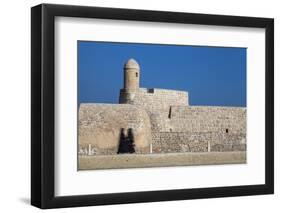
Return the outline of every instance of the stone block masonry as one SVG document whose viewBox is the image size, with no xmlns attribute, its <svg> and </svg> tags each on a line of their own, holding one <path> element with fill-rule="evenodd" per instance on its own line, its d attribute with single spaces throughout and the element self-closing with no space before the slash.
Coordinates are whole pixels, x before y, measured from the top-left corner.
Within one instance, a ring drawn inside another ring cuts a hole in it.
<svg viewBox="0 0 281 213">
<path fill-rule="evenodd" d="M 172 130 L 176 132 L 211 132 L 213 131 L 232 134 L 232 133 L 236 134 L 241 133 L 246 134 L 246 108 L 240 107 L 224 107 L 202 106 L 191 106 L 187 107 L 181 106 L 171 106 L 171 115 L 170 124 L 173 129 Z"/>
<path fill-rule="evenodd" d="M 231 134 L 216 132 L 201 132 L 197 133 L 189 132 L 152 132 L 152 147 L 153 153 L 169 153 L 192 152 L 215 152 L 238 151 L 246 151 L 245 135 L 241 134 Z"/>
<path fill-rule="evenodd" d="M 119 102 L 120 104 L 124 103 L 136 105 L 140 105 L 148 110 L 156 110 L 160 108 L 166 108 L 172 106 L 187 106 L 188 104 L 188 93 L 184 91 L 171 90 L 161 89 L 156 89 L 154 88 L 150 89 L 144 88 L 140 88 L 135 90 L 121 89 L 120 91 L 120 95 Z"/>
<path fill-rule="evenodd" d="M 202 106 L 169 106 L 171 107 L 161 108 L 151 111 L 148 110 L 150 117 L 152 131 L 165 132 L 219 132 L 223 133 L 236 134 L 241 133 L 246 134 L 246 109 L 242 107 L 224 107 Z"/>
</svg>

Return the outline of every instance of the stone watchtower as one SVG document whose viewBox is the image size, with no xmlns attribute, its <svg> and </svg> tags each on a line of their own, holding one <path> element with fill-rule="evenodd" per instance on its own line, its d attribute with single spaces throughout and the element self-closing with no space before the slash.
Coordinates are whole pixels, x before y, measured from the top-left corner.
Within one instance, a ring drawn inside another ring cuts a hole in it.
<svg viewBox="0 0 281 213">
<path fill-rule="evenodd" d="M 124 87 L 120 90 L 119 103 L 133 104 L 134 102 L 135 97 L 139 90 L 140 78 L 140 67 L 136 60 L 132 59 L 129 59 L 124 65 Z"/>
<path fill-rule="evenodd" d="M 136 60 L 132 59 L 130 59 L 125 63 L 124 68 L 124 89 L 127 90 L 135 90 L 139 89 L 140 70 L 140 67 Z"/>
</svg>

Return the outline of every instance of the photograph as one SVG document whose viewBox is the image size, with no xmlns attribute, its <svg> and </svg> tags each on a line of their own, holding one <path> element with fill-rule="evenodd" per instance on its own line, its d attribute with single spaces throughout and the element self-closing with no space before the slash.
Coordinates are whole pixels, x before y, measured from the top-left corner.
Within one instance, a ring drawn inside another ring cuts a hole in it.
<svg viewBox="0 0 281 213">
<path fill-rule="evenodd" d="M 77 99 L 78 111 L 77 127 L 78 131 L 77 145 L 78 149 L 78 170 L 110 169 L 179 166 L 219 165 L 224 164 L 247 164 L 247 107 L 246 98 L 247 54 L 247 47 L 201 46 L 177 45 L 170 44 L 136 43 L 77 40 L 77 57 L 78 95 Z"/>
<path fill-rule="evenodd" d="M 246 13 L 212 11 L 209 3 L 203 13 L 183 7 L 181 11 L 171 7 L 153 9 L 151 4 L 146 8 L 130 8 L 124 4 L 119 7 L 88 5 L 40 4 L 31 7 L 31 58 L 30 81 L 31 120 L 30 161 L 30 175 L 30 204 L 42 209 L 124 204 L 155 202 L 187 200 L 274 194 L 274 19 L 269 12 L 266 18 L 254 13 L 253 5 L 242 3 L 246 8 L 252 8 Z M 220 206 L 223 211 L 232 205 L 235 212 L 245 212 L 245 205 L 224 204 Z M 257 202 L 250 203 L 243 197 L 240 201 L 249 204 L 246 210 L 252 211 Z M 15 94 L 7 99 L 20 103 L 18 89 Z M 16 119 L 8 117 L 14 134 Z M 210 209 L 211 205 L 201 205 L 205 211 Z M 18 112 L 19 104 L 7 104 L 18 108 L 13 112 Z M 23 81 L 17 76 L 12 72 L 14 80 Z M 9 169 L 19 166 L 8 164 Z M 17 84 L 12 81 L 6 81 L 13 86 Z M 197 201 L 193 208 L 198 210 Z"/>
</svg>

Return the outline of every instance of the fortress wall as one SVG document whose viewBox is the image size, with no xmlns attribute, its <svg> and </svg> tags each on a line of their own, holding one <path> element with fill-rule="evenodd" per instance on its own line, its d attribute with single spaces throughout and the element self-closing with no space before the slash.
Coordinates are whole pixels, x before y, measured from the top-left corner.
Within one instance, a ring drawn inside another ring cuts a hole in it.
<svg viewBox="0 0 281 213">
<path fill-rule="evenodd" d="M 116 154 L 118 149 L 120 133 L 120 128 L 133 128 L 137 153 L 149 153 L 149 147 L 151 143 L 153 153 L 194 152 L 218 151 L 222 152 L 229 151 L 246 151 L 246 108 L 238 107 L 221 107 L 199 106 L 165 106 L 159 105 L 157 109 L 143 103 L 144 106 L 128 104 L 81 104 L 79 112 L 79 143 L 80 151 L 84 152 L 91 149 L 94 154 Z"/>
<path fill-rule="evenodd" d="M 126 132 L 129 128 L 133 129 L 135 147 L 136 153 L 149 153 L 151 141 L 151 131 L 150 118 L 145 110 L 137 106 L 125 104 L 81 104 L 79 110 L 79 154 L 89 154 L 89 152 L 96 155 L 109 154 L 116 154 L 118 150 L 121 128 L 125 128 Z"/>
<path fill-rule="evenodd" d="M 228 130 L 228 134 L 240 134 L 238 133 L 246 134 L 246 108 L 240 107 L 220 107 L 198 106 L 170 106 L 172 107 L 160 108 L 151 110 L 148 114 L 149 114 L 151 121 L 152 131 L 155 132 L 219 132 L 224 133 Z"/>
<path fill-rule="evenodd" d="M 198 106 L 171 106 L 170 116 L 168 116 L 167 110 L 160 110 L 151 114 L 150 116 L 152 129 L 152 147 L 154 153 L 175 152 L 205 152 L 209 150 L 212 151 L 246 151 L 246 108 L 238 107 L 220 107 Z"/>
<path fill-rule="evenodd" d="M 171 125 L 170 127 L 169 110 L 170 107 L 165 107 L 167 108 L 164 108 L 153 110 L 148 111 L 149 117 L 150 115 L 151 127 L 153 132 L 161 132 L 170 131 Z"/>
<path fill-rule="evenodd" d="M 146 108 L 147 110 L 152 111 L 159 109 L 170 107 L 171 105 L 180 106 L 187 106 L 188 104 L 188 93 L 184 91 L 171 90 L 161 89 L 153 89 L 139 88 L 141 89 L 133 90 L 127 90 L 121 89 L 120 92 L 120 98 L 119 102 L 122 103 L 127 103 L 136 105 L 140 105 Z"/>
<path fill-rule="evenodd" d="M 152 149 L 153 153 L 165 153 L 188 152 L 216 152 L 237 151 L 246 151 L 246 142 L 245 140 L 246 136 L 242 134 L 231 134 L 212 132 L 199 133 L 177 132 L 152 132 L 152 138 L 153 142 L 152 145 Z"/>
<path fill-rule="evenodd" d="M 202 106 L 191 106 L 187 107 L 177 106 L 172 106 L 171 113 L 171 117 L 169 121 L 170 129 L 166 131 L 181 132 L 219 132 L 223 133 L 228 132 L 228 134 L 246 134 L 246 108 L 242 107 L 224 107 Z"/>
</svg>

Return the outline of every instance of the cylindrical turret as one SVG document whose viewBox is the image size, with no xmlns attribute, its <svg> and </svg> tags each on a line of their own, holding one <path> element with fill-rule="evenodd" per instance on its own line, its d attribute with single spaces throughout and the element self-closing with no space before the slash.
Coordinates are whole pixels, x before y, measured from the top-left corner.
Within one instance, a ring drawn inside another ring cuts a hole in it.
<svg viewBox="0 0 281 213">
<path fill-rule="evenodd" d="M 130 59 L 125 63 L 124 68 L 124 89 L 127 89 L 134 90 L 139 88 L 140 69 L 140 67 L 136 60 L 132 59 Z"/>
</svg>

